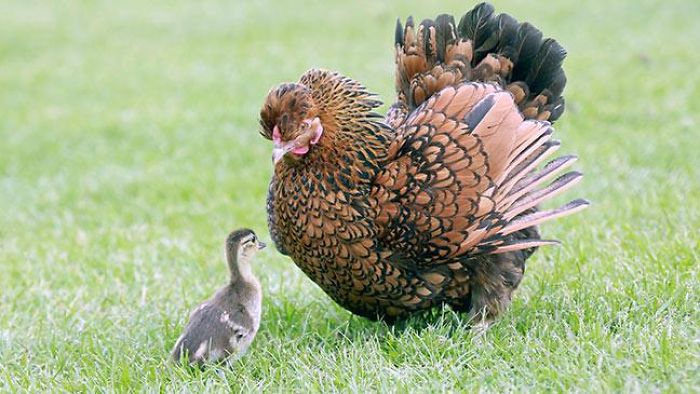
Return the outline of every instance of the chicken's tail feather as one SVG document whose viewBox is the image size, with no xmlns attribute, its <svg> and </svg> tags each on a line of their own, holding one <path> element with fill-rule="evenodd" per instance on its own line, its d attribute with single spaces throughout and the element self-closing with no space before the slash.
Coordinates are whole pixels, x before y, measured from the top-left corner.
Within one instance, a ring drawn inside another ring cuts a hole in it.
<svg viewBox="0 0 700 394">
<path fill-rule="evenodd" d="M 465 14 L 457 25 L 453 16 L 442 14 L 433 20 L 427 19 L 416 25 L 410 16 L 404 26 L 397 20 L 395 39 L 396 47 L 396 87 L 398 98 L 387 117 L 389 123 L 395 126 L 400 123 L 405 115 L 437 92 L 448 86 L 468 81 L 495 82 L 511 93 L 524 118 L 553 121 L 559 118 L 564 110 L 564 99 L 561 95 L 566 83 L 565 74 L 561 66 L 566 54 L 565 50 L 553 39 L 543 39 L 540 31 L 529 23 L 519 23 L 507 14 L 495 15 L 493 5 L 481 3 Z"/>
<path fill-rule="evenodd" d="M 519 114 L 511 96 L 504 92 L 495 92 L 487 95 L 471 108 L 464 118 L 466 129 L 477 138 L 485 155 L 484 166 L 480 166 L 481 161 L 475 161 L 475 168 L 489 180 L 480 191 L 478 209 L 467 231 L 468 235 L 461 245 L 461 250 L 474 254 L 490 254 L 526 250 L 553 242 L 540 240 L 536 228 L 539 224 L 580 211 L 588 205 L 587 201 L 580 199 L 572 201 L 559 208 L 540 211 L 539 206 L 557 196 L 580 182 L 583 175 L 578 171 L 567 171 L 578 158 L 573 155 L 565 155 L 551 159 L 561 144 L 553 138 L 554 130 L 549 121 L 525 120 Z M 440 109 L 436 104 L 433 108 Z"/>
<path fill-rule="evenodd" d="M 553 242 L 532 238 L 524 239 L 514 234 L 548 221 L 572 214 L 586 208 L 589 204 L 586 200 L 576 199 L 558 208 L 541 211 L 537 207 L 578 183 L 582 178 L 582 173 L 575 171 L 563 172 L 577 160 L 576 156 L 570 155 L 562 156 L 551 160 L 538 169 L 538 165 L 548 159 L 559 148 L 559 142 L 551 139 L 552 129 L 548 122 L 528 120 L 521 123 L 516 132 L 514 147 L 509 158 L 509 164 L 499 178 L 495 180 L 496 187 L 493 197 L 495 204 L 494 212 L 499 216 L 488 235 L 476 248 L 476 252 L 499 253 L 528 249 Z"/>
</svg>

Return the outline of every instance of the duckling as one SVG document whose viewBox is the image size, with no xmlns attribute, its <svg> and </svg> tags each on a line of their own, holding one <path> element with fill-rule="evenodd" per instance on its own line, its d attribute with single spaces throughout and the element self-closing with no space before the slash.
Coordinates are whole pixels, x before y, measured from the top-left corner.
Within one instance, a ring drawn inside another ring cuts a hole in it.
<svg viewBox="0 0 700 394">
<path fill-rule="evenodd" d="M 230 273 L 230 283 L 217 291 L 213 297 L 201 304 L 190 314 L 189 321 L 174 347 L 172 357 L 177 362 L 186 356 L 188 364 L 214 363 L 236 359 L 244 354 L 256 335 L 260 323 L 262 294 L 260 283 L 251 271 L 250 262 L 257 251 L 263 249 L 266 245 L 258 239 L 251 229 L 240 229 L 230 233 L 226 241 L 226 256 Z"/>
</svg>

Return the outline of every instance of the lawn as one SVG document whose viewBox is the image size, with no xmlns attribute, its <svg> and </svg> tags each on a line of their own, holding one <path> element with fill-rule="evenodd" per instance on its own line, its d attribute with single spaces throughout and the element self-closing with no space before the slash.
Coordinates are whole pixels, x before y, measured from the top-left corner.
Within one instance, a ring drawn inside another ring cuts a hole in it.
<svg viewBox="0 0 700 394">
<path fill-rule="evenodd" d="M 229 230 L 248 225 L 269 242 L 263 203 L 271 170 L 270 144 L 258 135 L 258 111 L 268 89 L 315 66 L 337 70 L 363 82 L 389 103 L 393 97 L 393 31 L 396 16 L 432 17 L 442 12 L 461 14 L 473 5 L 464 1 L 326 2 L 149 2 L 131 1 L 1 2 L 0 12 L 0 391 L 127 391 L 222 392 L 229 391 L 447 391 L 591 391 L 688 392 L 700 388 L 700 153 L 700 23 L 700 1 L 571 1 L 553 2 L 496 1 L 496 8 L 533 23 L 567 47 L 567 111 L 556 126 L 563 153 L 577 152 L 585 181 L 565 197 L 584 196 L 594 203 L 586 212 L 543 227 L 545 236 L 562 239 L 564 245 L 540 250 L 531 261 L 510 311 L 484 337 L 474 340 L 463 317 L 446 310 L 398 329 L 360 319 L 339 308 L 290 261 L 269 247 L 255 265 L 266 295 L 261 330 L 248 355 L 221 378 L 213 371 L 195 372 L 169 366 L 164 360 L 182 328 L 189 310 L 227 280 L 222 244 Z"/>
</svg>

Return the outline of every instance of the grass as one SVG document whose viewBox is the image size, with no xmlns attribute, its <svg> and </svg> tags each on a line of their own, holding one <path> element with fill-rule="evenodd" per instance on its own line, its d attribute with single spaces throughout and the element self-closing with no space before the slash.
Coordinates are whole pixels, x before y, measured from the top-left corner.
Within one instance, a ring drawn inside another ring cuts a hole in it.
<svg viewBox="0 0 700 394">
<path fill-rule="evenodd" d="M 563 246 L 540 251 L 532 260 L 511 310 L 480 340 L 473 339 L 462 317 L 445 310 L 426 322 L 414 320 L 403 331 L 353 317 L 332 302 L 288 260 L 270 249 L 256 268 L 266 292 L 262 328 L 248 355 L 221 379 L 213 371 L 193 372 L 169 366 L 163 362 L 185 322 L 189 309 L 227 279 L 222 257 L 224 235 L 234 227 L 250 226 L 267 237 L 263 202 L 271 169 L 269 144 L 258 136 L 257 114 L 267 89 L 316 65 L 337 70 L 362 81 L 389 102 L 392 96 L 392 46 L 394 19 L 412 14 L 420 18 L 465 11 L 472 3 L 457 1 L 271 3 L 267 2 L 126 2 L 3 2 L 0 6 L 0 318 L 0 391 L 125 391 L 224 392 L 229 391 L 489 391 L 688 392 L 700 388 L 700 235 L 700 134 L 700 55 L 698 51 L 700 2 L 692 1 L 569 1 L 533 4 L 514 0 L 496 1 L 497 9 L 533 23 L 567 47 L 568 110 L 556 128 L 565 152 L 578 152 L 586 179 L 570 196 L 583 195 L 595 203 L 587 212 L 544 227 L 545 235 L 563 240 Z"/>
</svg>

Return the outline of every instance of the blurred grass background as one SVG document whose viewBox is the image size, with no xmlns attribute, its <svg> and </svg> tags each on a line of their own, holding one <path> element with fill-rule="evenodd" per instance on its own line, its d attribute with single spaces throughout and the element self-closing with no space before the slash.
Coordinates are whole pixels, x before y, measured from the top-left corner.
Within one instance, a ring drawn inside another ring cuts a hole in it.
<svg viewBox="0 0 700 394">
<path fill-rule="evenodd" d="M 700 387 L 700 329 L 698 261 L 700 246 L 700 102 L 699 1 L 564 1 L 558 2 L 494 1 L 497 10 L 533 23 L 567 48 L 567 111 L 556 127 L 564 152 L 577 152 L 586 179 L 568 197 L 581 194 L 595 203 L 587 212 L 544 227 L 543 234 L 564 241 L 563 247 L 540 250 L 532 260 L 510 312 L 479 342 L 474 342 L 461 317 L 447 312 L 426 327 L 420 321 L 400 331 L 351 316 L 336 306 L 287 259 L 268 249 L 256 268 L 266 291 L 262 329 L 248 356 L 222 379 L 212 371 L 190 372 L 163 363 L 190 309 L 227 280 L 222 247 L 228 230 L 249 225 L 267 238 L 264 200 L 271 169 L 269 144 L 258 135 L 257 115 L 267 90 L 283 81 L 293 81 L 309 67 L 334 69 L 363 82 L 389 104 L 393 97 L 393 33 L 396 16 L 433 17 L 442 12 L 460 15 L 475 4 L 466 1 L 312 2 L 125 2 L 87 1 L 13 1 L 0 3 L 0 390 L 5 391 L 313 391 L 493 391 L 529 389 L 536 391 L 689 391 Z"/>
</svg>

